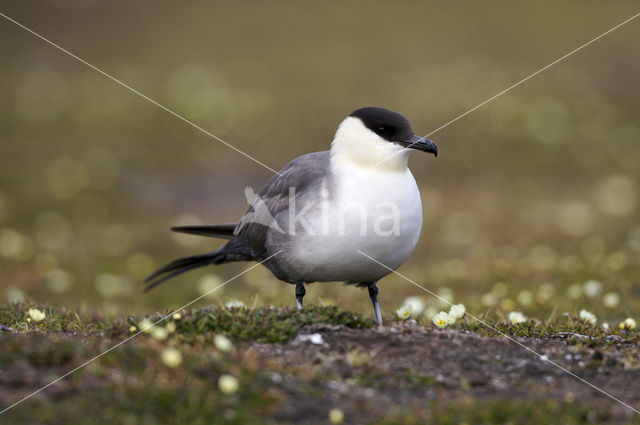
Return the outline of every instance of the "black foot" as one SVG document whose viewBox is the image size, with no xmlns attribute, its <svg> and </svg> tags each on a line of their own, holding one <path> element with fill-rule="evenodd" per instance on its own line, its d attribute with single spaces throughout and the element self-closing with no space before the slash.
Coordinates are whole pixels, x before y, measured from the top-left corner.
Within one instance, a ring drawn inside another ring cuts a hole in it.
<svg viewBox="0 0 640 425">
<path fill-rule="evenodd" d="M 300 310 L 303 308 L 303 299 L 306 293 L 306 292 L 305 288 L 303 283 L 297 283 L 296 286 L 295 290 L 296 300 L 297 309 Z"/>
<path fill-rule="evenodd" d="M 381 313 L 379 305 L 377 299 L 378 292 L 378 288 L 375 281 L 368 285 L 369 295 L 373 305 L 376 321 L 379 326 L 383 326 Z"/>
</svg>

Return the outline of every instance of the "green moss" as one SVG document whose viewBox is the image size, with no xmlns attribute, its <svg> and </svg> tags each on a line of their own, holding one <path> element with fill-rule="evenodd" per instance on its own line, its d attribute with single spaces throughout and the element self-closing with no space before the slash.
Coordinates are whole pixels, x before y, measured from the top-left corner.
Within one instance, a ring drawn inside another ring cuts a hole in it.
<svg viewBox="0 0 640 425">
<path fill-rule="evenodd" d="M 486 322 L 491 327 L 476 321 L 458 324 L 455 328 L 476 333 L 484 336 L 499 337 L 504 336 L 541 339 L 545 340 L 550 338 L 566 340 L 568 344 L 595 347 L 607 347 L 623 341 L 627 343 L 637 343 L 640 339 L 640 335 L 636 332 L 614 328 L 608 331 L 598 325 L 591 325 L 572 317 L 565 319 L 558 319 L 547 322 L 532 320 L 519 324 L 512 324 L 506 321 Z"/>
<path fill-rule="evenodd" d="M 107 317 L 82 315 L 73 311 L 68 311 L 64 308 L 56 308 L 51 306 L 47 306 L 17 303 L 0 305 L 0 325 L 7 327 L 19 332 L 67 332 L 71 333 L 76 332 L 99 332 L 107 330 L 113 326 L 113 321 Z M 45 319 L 40 322 L 30 321 L 28 311 L 31 308 L 36 308 L 45 313 Z"/>
<path fill-rule="evenodd" d="M 280 343 L 290 340 L 303 326 L 320 323 L 331 325 L 341 325 L 352 328 L 366 328 L 374 326 L 374 320 L 363 318 L 358 314 L 350 312 L 334 307 L 310 306 L 301 311 L 294 309 L 261 308 L 249 309 L 242 307 L 229 309 L 212 307 L 188 313 L 177 324 L 177 331 L 186 337 L 191 338 L 200 335 L 223 333 L 236 341 L 252 341 Z"/>
<path fill-rule="evenodd" d="M 342 325 L 352 328 L 371 328 L 375 323 L 372 319 L 364 318 L 358 314 L 334 307 L 309 306 L 301 311 L 285 308 L 266 308 L 249 309 L 244 307 L 226 308 L 210 307 L 184 312 L 182 319 L 176 322 L 178 335 L 187 340 L 193 341 L 198 337 L 204 341 L 210 340 L 215 334 L 223 333 L 236 341 L 285 342 L 291 339 L 303 326 L 321 323 L 329 325 Z M 38 306 L 46 315 L 45 320 L 38 322 L 28 321 L 28 310 L 31 306 L 23 304 L 10 304 L 0 306 L 0 324 L 19 332 L 53 333 L 57 332 L 72 333 L 106 333 L 113 337 L 120 337 L 130 334 L 129 327 L 138 324 L 143 319 L 130 316 L 114 319 L 108 317 L 90 316 L 83 316 L 76 313 L 48 306 Z M 154 323 L 166 316 L 169 312 L 153 314 L 150 318 Z M 173 319 L 168 317 L 157 325 L 162 326 Z"/>
</svg>

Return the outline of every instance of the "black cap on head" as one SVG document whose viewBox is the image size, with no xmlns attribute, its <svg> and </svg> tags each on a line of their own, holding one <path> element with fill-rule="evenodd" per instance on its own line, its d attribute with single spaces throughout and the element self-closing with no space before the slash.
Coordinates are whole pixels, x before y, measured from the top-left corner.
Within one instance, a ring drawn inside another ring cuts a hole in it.
<svg viewBox="0 0 640 425">
<path fill-rule="evenodd" d="M 402 115 L 384 108 L 376 107 L 364 107 L 353 112 L 348 116 L 359 118 L 364 124 L 368 128 L 383 138 L 391 142 L 405 142 L 410 140 L 415 136 L 408 120 Z"/>
<path fill-rule="evenodd" d="M 434 142 L 415 135 L 412 130 L 409 121 L 403 116 L 397 113 L 384 108 L 376 107 L 365 107 L 352 112 L 349 116 L 359 118 L 365 126 L 378 135 L 388 141 L 404 147 L 433 154 L 437 157 L 438 149 Z"/>
</svg>

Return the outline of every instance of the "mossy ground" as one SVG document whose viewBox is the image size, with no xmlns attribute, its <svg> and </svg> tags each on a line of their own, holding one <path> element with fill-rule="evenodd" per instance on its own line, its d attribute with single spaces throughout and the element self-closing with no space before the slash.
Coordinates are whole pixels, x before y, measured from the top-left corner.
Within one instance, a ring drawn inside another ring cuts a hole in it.
<svg viewBox="0 0 640 425">
<path fill-rule="evenodd" d="M 329 409 L 340 408 L 345 414 L 345 423 L 392 424 L 526 423 L 530 424 L 639 423 L 635 413 L 502 336 L 472 320 L 442 331 L 427 323 L 387 321 L 386 326 L 378 329 L 371 320 L 336 307 L 308 307 L 301 311 L 277 308 L 208 308 L 181 312 L 179 319 L 165 312 L 148 317 L 153 322 L 169 316 L 155 326 L 174 330 L 163 340 L 154 339 L 153 332 L 140 334 L 0 416 L 0 423 L 81 423 L 85 424 L 226 423 L 327 423 Z M 42 322 L 28 322 L 28 305 L 13 304 L 0 307 L 0 324 L 7 329 L 0 334 L 0 400 L 4 408 L 138 332 L 143 317 L 110 318 L 97 315 L 84 315 L 51 307 L 41 307 L 47 317 Z M 547 323 L 531 321 L 516 326 L 496 321 L 489 325 L 630 405 L 637 406 L 640 401 L 640 358 L 637 332 L 617 329 L 608 332 L 570 317 Z M 225 395 L 217 386 L 221 374 L 231 374 L 240 381 L 238 392 Z M 182 364 L 171 368 L 162 362 L 161 353 L 170 346 L 182 352 Z M 230 352 L 216 350 L 213 337 L 222 333 L 234 342 Z M 298 335 L 320 334 L 323 340 L 312 343 Z"/>
</svg>

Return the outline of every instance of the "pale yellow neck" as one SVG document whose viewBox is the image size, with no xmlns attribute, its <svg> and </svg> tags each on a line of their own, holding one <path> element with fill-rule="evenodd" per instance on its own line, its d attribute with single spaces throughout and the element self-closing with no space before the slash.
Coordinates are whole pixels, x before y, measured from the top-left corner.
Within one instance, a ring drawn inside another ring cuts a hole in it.
<svg viewBox="0 0 640 425">
<path fill-rule="evenodd" d="M 340 125 L 331 146 L 331 164 L 334 169 L 355 168 L 375 169 L 380 171 L 395 172 L 403 172 L 407 170 L 409 151 L 393 143 L 387 141 L 365 127 L 359 119 L 348 116 Z"/>
</svg>

